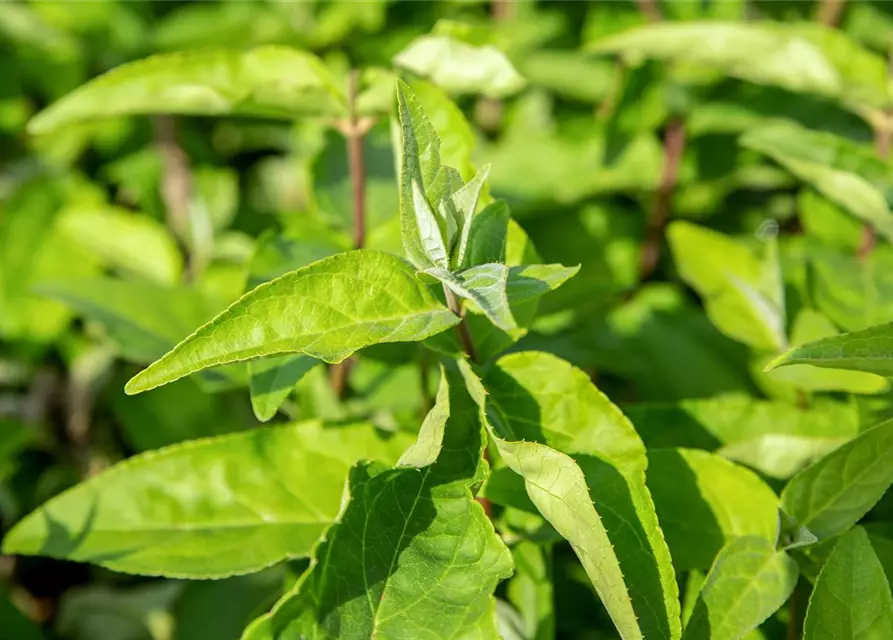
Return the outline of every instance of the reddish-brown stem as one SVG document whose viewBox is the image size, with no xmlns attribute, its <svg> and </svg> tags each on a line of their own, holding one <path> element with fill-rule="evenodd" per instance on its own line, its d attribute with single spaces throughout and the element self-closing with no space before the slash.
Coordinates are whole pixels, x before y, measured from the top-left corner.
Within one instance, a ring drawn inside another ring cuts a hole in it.
<svg viewBox="0 0 893 640">
<path fill-rule="evenodd" d="M 361 127 L 356 111 L 356 100 L 358 89 L 358 71 L 354 70 L 349 74 L 348 87 L 349 126 L 346 138 L 349 170 L 352 187 L 354 238 L 354 247 L 358 249 L 363 247 L 365 243 L 365 179 L 364 132 Z"/>
<path fill-rule="evenodd" d="M 839 23 L 845 4 L 845 0 L 822 0 L 818 8 L 816 19 L 819 23 L 829 27 L 834 27 Z"/>
<path fill-rule="evenodd" d="M 463 314 L 458 300 L 455 295 L 445 284 L 443 288 L 448 308 L 456 315 L 462 318 L 461 322 L 456 327 L 457 331 L 463 350 L 472 362 L 477 362 L 477 355 L 470 332 L 468 328 L 466 320 Z"/>
<path fill-rule="evenodd" d="M 154 117 L 154 123 L 157 146 L 162 157 L 163 171 L 161 189 L 169 226 L 182 242 L 186 242 L 189 235 L 189 205 L 191 185 L 188 158 L 177 142 L 175 118 L 166 114 Z"/>
<path fill-rule="evenodd" d="M 646 225 L 645 235 L 640 258 L 640 282 L 648 279 L 656 267 L 659 259 L 664 229 L 668 218 L 671 199 L 677 183 L 679 170 L 686 140 L 685 125 L 683 119 L 675 118 L 668 124 L 664 137 L 664 164 L 661 178 Z"/>
<path fill-rule="evenodd" d="M 648 21 L 655 22 L 661 21 L 663 17 L 660 9 L 656 1 L 657 0 L 635 0 L 639 10 Z"/>
</svg>

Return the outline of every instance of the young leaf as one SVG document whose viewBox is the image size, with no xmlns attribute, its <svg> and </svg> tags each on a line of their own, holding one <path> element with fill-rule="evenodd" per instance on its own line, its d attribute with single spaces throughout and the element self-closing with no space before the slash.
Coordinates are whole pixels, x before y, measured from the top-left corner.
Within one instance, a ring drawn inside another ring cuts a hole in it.
<svg viewBox="0 0 893 640">
<path fill-rule="evenodd" d="M 516 93 L 525 86 L 525 82 L 504 53 L 492 45 L 475 46 L 444 35 L 425 35 L 416 39 L 393 58 L 394 64 L 422 76 L 430 78 L 435 84 L 451 93 L 478 93 L 494 98 L 502 98 Z"/>
<path fill-rule="evenodd" d="M 509 268 L 503 264 L 483 264 L 455 274 L 443 269 L 432 268 L 424 271 L 440 281 L 454 293 L 477 304 L 494 325 L 505 331 L 510 331 L 518 327 L 510 308 L 507 290 Z"/>
<path fill-rule="evenodd" d="M 781 292 L 777 291 L 777 283 L 767 281 L 763 264 L 750 250 L 720 233 L 683 221 L 676 221 L 669 226 L 667 235 L 680 276 L 703 297 L 708 316 L 722 332 L 755 348 L 778 352 L 785 344 L 783 309 L 774 301 L 783 299 Z"/>
<path fill-rule="evenodd" d="M 437 268 L 445 269 L 449 262 L 449 256 L 443 232 L 418 182 L 412 182 L 413 206 L 417 228 L 422 245 L 429 264 Z"/>
<path fill-rule="evenodd" d="M 841 537 L 816 580 L 805 619 L 803 640 L 831 640 L 839 638 L 884 638 L 893 637 L 893 599 L 886 576 L 865 530 L 856 526 Z"/>
<path fill-rule="evenodd" d="M 449 202 L 455 209 L 461 221 L 459 241 L 451 262 L 451 268 L 455 270 L 465 263 L 465 256 L 478 203 L 486 180 L 490 170 L 490 165 L 485 165 L 468 183 L 464 185 L 450 197 Z"/>
<path fill-rule="evenodd" d="M 784 511 L 822 540 L 838 535 L 852 526 L 876 504 L 893 482 L 893 421 L 887 421 L 866 431 L 856 438 L 843 445 L 798 474 L 786 485 L 781 495 L 781 506 Z"/>
<path fill-rule="evenodd" d="M 204 50 L 180 53 L 162 54 L 120 66 L 90 81 L 38 114 L 29 124 L 29 133 L 36 135 L 49 133 L 78 122 L 125 115 L 163 113 L 198 115 L 217 115 L 230 114 L 291 119 L 306 115 L 334 115 L 344 111 L 344 96 L 321 61 L 312 54 L 281 46 L 266 46 L 246 51 L 230 50 Z"/>
<path fill-rule="evenodd" d="M 457 324 L 459 319 L 441 304 L 417 277 L 410 265 L 395 256 L 371 250 L 360 250 L 329 257 L 264 284 L 248 293 L 130 381 L 125 389 L 130 394 L 142 392 L 212 366 L 282 353 L 300 353 L 330 362 L 339 362 L 358 349 L 377 343 L 421 340 Z"/>
<path fill-rule="evenodd" d="M 498 200 L 485 208 L 468 222 L 470 228 L 468 244 L 465 251 L 458 256 L 462 269 L 493 262 L 505 262 L 505 258 L 508 228 L 510 216 L 508 208 L 504 201 Z"/>
<path fill-rule="evenodd" d="M 432 638 L 471 637 L 497 639 L 493 592 L 498 581 L 510 575 L 512 558 L 479 504 L 474 501 L 472 489 L 484 476 L 482 427 L 476 411 L 460 379 L 457 384 L 443 377 L 436 405 L 426 420 L 415 445 L 402 458 L 396 469 L 362 463 L 352 469 L 349 488 L 350 500 L 337 522 L 314 550 L 312 566 L 270 613 L 254 622 L 242 637 L 246 640 L 340 637 L 385 639 L 413 637 L 422 629 Z"/>
<path fill-rule="evenodd" d="M 697 569 L 708 570 L 719 551 L 734 538 L 744 536 L 755 536 L 774 542 L 777 534 L 778 499 L 774 492 L 755 474 L 716 455 L 693 449 L 657 449 L 648 451 L 648 487 L 653 497 L 658 518 L 672 556 L 674 568 L 678 571 Z"/>
<path fill-rule="evenodd" d="M 778 367 L 797 364 L 809 364 L 814 366 L 872 373 L 884 376 L 893 376 L 893 322 L 857 331 L 829 337 L 793 348 L 780 356 L 767 365 L 766 370 L 770 371 Z"/>
<path fill-rule="evenodd" d="M 249 386 L 252 408 L 258 420 L 265 422 L 273 418 L 295 386 L 311 368 L 320 363 L 317 359 L 302 355 L 285 355 L 256 359 L 248 362 Z"/>
<path fill-rule="evenodd" d="M 711 568 L 683 635 L 683 640 L 708 640 L 724 638 L 740 638 L 759 625 L 783 605 L 793 591 L 798 578 L 797 564 L 784 551 L 776 551 L 772 542 L 756 537 L 741 537 L 730 542 L 720 553 Z"/>
<path fill-rule="evenodd" d="M 345 479 L 351 466 L 361 458 L 395 460 L 406 444 L 406 438 L 382 439 L 370 424 L 325 429 L 319 422 L 309 422 L 193 441 L 136 456 L 54 498 L 17 524 L 3 540 L 4 554 L 41 555 L 82 562 L 92 562 L 120 572 L 204 579 L 256 571 L 284 559 L 305 556 L 338 514 Z"/>
<path fill-rule="evenodd" d="M 464 361 L 460 362 L 468 384 L 484 415 L 489 417 L 488 427 L 503 460 L 510 468 L 523 477 L 529 497 L 558 533 L 570 542 L 618 630 L 624 638 L 678 638 L 680 634 L 678 590 L 670 558 L 645 481 L 646 451 L 628 421 L 591 383 L 585 374 L 562 361 L 545 353 L 529 352 L 504 356 L 488 372 L 483 386 Z"/>
<path fill-rule="evenodd" d="M 893 169 L 869 148 L 832 133 L 816 132 L 786 123 L 762 126 L 741 137 L 741 144 L 769 156 L 830 200 L 843 207 L 859 219 L 872 225 L 889 241 L 893 236 L 893 217 L 887 195 L 893 188 Z"/>
</svg>

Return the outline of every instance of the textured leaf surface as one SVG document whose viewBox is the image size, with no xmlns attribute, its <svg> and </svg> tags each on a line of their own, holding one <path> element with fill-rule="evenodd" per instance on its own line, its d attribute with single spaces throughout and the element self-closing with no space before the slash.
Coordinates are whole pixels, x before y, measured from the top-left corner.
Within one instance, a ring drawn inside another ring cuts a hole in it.
<svg viewBox="0 0 893 640">
<path fill-rule="evenodd" d="M 329 362 L 338 362 L 359 349 L 376 343 L 420 340 L 455 325 L 459 319 L 446 309 L 417 277 L 409 264 L 391 255 L 375 251 L 361 250 L 332 256 L 259 286 L 244 296 L 130 381 L 126 388 L 128 394 L 145 391 L 209 367 L 258 357 L 288 353 L 300 353 Z"/>
<path fill-rule="evenodd" d="M 327 428 L 312 422 L 193 441 L 136 456 L 52 499 L 22 521 L 4 539 L 3 553 L 47 556 L 102 565 L 119 572 L 202 578 L 252 572 L 286 558 L 303 557 L 338 515 L 345 480 L 352 465 L 361 458 L 395 460 L 406 445 L 406 438 L 382 439 L 369 424 Z"/>
<path fill-rule="evenodd" d="M 823 195 L 863 221 L 872 224 L 888 241 L 893 237 L 893 215 L 888 198 L 893 188 L 893 168 L 883 161 L 868 147 L 831 133 L 815 132 L 789 123 L 758 127 L 741 138 L 742 145 L 768 155 L 799 178 L 812 186 Z"/>
<path fill-rule="evenodd" d="M 755 474 L 716 455 L 693 449 L 656 449 L 648 452 L 647 485 L 653 497 L 659 521 L 673 558 L 673 565 L 676 570 L 709 569 L 719 551 L 734 538 L 744 536 L 757 536 L 774 543 L 778 527 L 778 499 L 774 492 Z"/>
<path fill-rule="evenodd" d="M 286 47 L 268 46 L 246 51 L 209 50 L 158 55 L 121 66 L 87 83 L 36 116 L 29 124 L 31 134 L 44 134 L 74 123 L 101 118 L 137 114 L 168 113 L 198 115 L 215 115 L 232 114 L 282 118 L 292 118 L 303 115 L 332 115 L 342 111 L 344 98 L 320 60 L 311 54 Z"/>
<path fill-rule="evenodd" d="M 781 505 L 784 511 L 822 540 L 838 535 L 852 526 L 876 504 L 893 482 L 893 421 L 887 421 L 869 430 L 835 450 L 798 474 L 786 485 L 781 495 Z"/>
<path fill-rule="evenodd" d="M 767 370 L 788 365 L 803 364 L 829 368 L 859 371 L 886 376 L 893 376 L 893 322 L 861 330 L 830 337 L 796 347 L 781 355 L 767 366 Z"/>
<path fill-rule="evenodd" d="M 277 640 L 332 637 L 381 639 L 418 637 L 498 639 L 495 623 L 493 592 L 498 581 L 510 575 L 512 558 L 479 504 L 474 501 L 471 489 L 486 473 L 481 461 L 484 444 L 479 414 L 461 383 L 441 381 L 437 402 L 424 424 L 415 443 L 396 468 L 359 464 L 350 475 L 350 500 L 338 521 L 315 550 L 313 563 L 294 588 L 276 606 L 272 613 L 257 620 L 245 633 L 246 640 Z"/>
<path fill-rule="evenodd" d="M 713 323 L 725 334 L 758 349 L 777 351 L 785 345 L 783 308 L 778 307 L 776 301 L 783 298 L 775 283 L 769 281 L 762 261 L 746 247 L 715 231 L 683 221 L 676 221 L 668 229 L 668 238 L 680 276 L 702 296 L 708 315 Z"/>
<path fill-rule="evenodd" d="M 840 446 L 859 433 L 859 416 L 854 406 L 831 402 L 814 402 L 809 409 L 802 409 L 789 403 L 758 400 L 742 394 L 701 400 L 687 400 L 673 404 L 638 404 L 629 406 L 626 411 L 648 448 L 675 447 L 697 448 L 715 451 L 727 458 L 747 465 L 769 476 L 782 479 L 790 477 L 815 460 Z"/>
<path fill-rule="evenodd" d="M 803 639 L 808 640 L 834 640 L 842 638 L 863 639 L 893 637 L 893 598 L 882 566 L 864 529 L 856 526 L 841 537 L 820 573 L 811 596 L 804 624 Z"/>
<path fill-rule="evenodd" d="M 507 286 L 509 275 L 509 268 L 503 264 L 488 264 L 473 267 L 457 274 L 450 273 L 444 269 L 430 269 L 425 272 L 435 277 L 460 297 L 474 302 L 497 327 L 505 331 L 510 331 L 517 328 L 517 324 L 512 314 L 507 293 Z"/>
<path fill-rule="evenodd" d="M 525 86 L 525 81 L 502 51 L 491 45 L 475 46 L 444 35 L 428 35 L 417 38 L 393 58 L 395 65 L 430 79 L 438 86 L 451 93 L 479 93 L 496 99 L 516 93 Z"/>
<path fill-rule="evenodd" d="M 676 638 L 680 635 L 677 586 L 670 558 L 645 481 L 646 451 L 630 423 L 591 383 L 585 374 L 558 358 L 543 353 L 529 352 L 504 356 L 486 374 L 485 385 L 490 394 L 485 403 L 484 388 L 467 372 L 469 382 L 492 422 L 491 431 L 504 462 L 524 479 L 529 497 L 552 526 L 572 544 L 598 594 L 623 637 Z"/>
<path fill-rule="evenodd" d="M 797 564 L 783 551 L 776 552 L 773 543 L 762 538 L 742 537 L 734 540 L 721 551 L 710 571 L 683 635 L 684 640 L 730 640 L 740 638 L 760 624 L 782 606 L 794 589 L 798 576 Z"/>
</svg>

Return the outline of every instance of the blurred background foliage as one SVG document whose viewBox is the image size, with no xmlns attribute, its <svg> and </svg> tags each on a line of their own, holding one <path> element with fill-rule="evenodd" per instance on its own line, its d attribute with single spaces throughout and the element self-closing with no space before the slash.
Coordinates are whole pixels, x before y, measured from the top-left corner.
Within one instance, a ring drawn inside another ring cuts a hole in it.
<svg viewBox="0 0 893 640">
<path fill-rule="evenodd" d="M 374 118 L 365 137 L 366 245 L 402 253 L 396 219 L 398 193 L 389 120 L 395 73 L 428 79 L 414 86 L 423 100 L 449 94 L 461 110 L 435 113 L 435 126 L 450 126 L 455 162 L 491 163 L 491 193 L 505 199 L 544 261 L 583 265 L 578 277 L 544 299 L 531 332 L 513 347 L 550 350 L 590 373 L 600 388 L 627 411 L 648 445 L 714 449 L 759 471 L 776 486 L 810 460 L 893 411 L 885 383 L 872 377 L 842 376 L 798 368 L 763 375 L 762 363 L 785 345 L 893 319 L 893 251 L 889 244 L 893 171 L 886 161 L 889 145 L 887 58 L 893 33 L 893 4 L 843 1 L 541 2 L 158 1 L 0 2 L 0 533 L 50 497 L 129 455 L 180 441 L 255 427 L 244 368 L 230 367 L 127 399 L 122 383 L 251 286 L 353 244 L 352 190 L 345 139 L 326 117 L 278 120 L 252 117 L 127 116 L 85 121 L 43 133 L 25 128 L 32 115 L 109 68 L 156 53 L 284 45 L 316 53 L 345 87 L 351 69 L 361 70 L 357 110 Z M 145 579 L 49 559 L 0 557 L 0 639 L 54 637 L 78 640 L 236 639 L 247 621 L 270 605 L 301 567 L 276 567 L 256 575 L 204 582 Z M 433 359 L 414 344 L 362 351 L 346 370 L 311 369 L 279 411 L 279 418 L 371 419 L 383 429 L 415 429 L 430 402 Z M 569 548 L 555 546 L 551 594 L 534 547 L 519 545 L 514 552 L 522 572 L 502 591 L 515 608 L 504 612 L 508 637 L 547 638 L 554 623 L 561 638 L 610 638 L 610 625 Z M 786 313 L 775 333 L 722 305 L 721 259 L 746 280 L 771 248 L 781 266 Z M 759 453 L 771 437 L 788 437 L 789 455 L 776 464 Z M 756 40 L 730 26 L 760 24 L 784 43 L 771 57 L 775 40 Z M 499 526 L 534 537 L 533 526 L 517 511 Z M 556 603 L 551 623 L 529 619 L 543 596 Z M 784 610 L 759 633 L 782 638 Z M 654 38 L 642 27 L 678 25 L 672 37 Z M 892 508 L 885 498 L 868 519 L 888 520 Z M 468 47 L 502 54 L 463 59 Z"/>
</svg>

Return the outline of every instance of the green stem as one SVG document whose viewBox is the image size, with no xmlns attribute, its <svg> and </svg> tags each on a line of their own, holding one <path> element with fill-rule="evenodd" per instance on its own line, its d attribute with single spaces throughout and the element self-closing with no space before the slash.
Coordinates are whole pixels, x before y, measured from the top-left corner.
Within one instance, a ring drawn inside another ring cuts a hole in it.
<svg viewBox="0 0 893 640">
<path fill-rule="evenodd" d="M 472 362 L 477 362 L 477 356 L 473 341 L 468 327 L 466 319 L 463 314 L 458 300 L 453 292 L 444 284 L 443 288 L 445 295 L 448 308 L 456 315 L 460 317 L 461 321 L 456 327 L 462 347 L 464 351 Z"/>
</svg>

